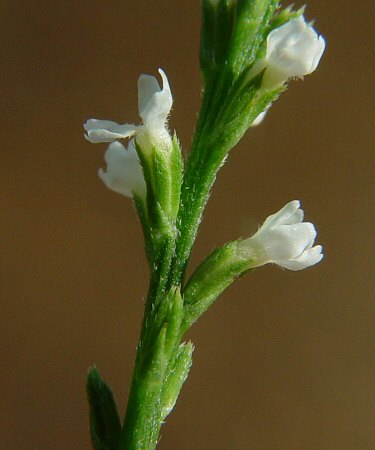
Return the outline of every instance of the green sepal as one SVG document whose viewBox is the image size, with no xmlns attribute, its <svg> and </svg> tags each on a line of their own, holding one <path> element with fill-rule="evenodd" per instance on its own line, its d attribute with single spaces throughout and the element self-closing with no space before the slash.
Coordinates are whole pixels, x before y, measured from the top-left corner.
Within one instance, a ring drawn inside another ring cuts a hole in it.
<svg viewBox="0 0 375 450">
<path fill-rule="evenodd" d="M 135 141 L 137 151 L 142 167 L 147 188 L 147 210 L 148 220 L 151 227 L 159 229 L 164 229 L 168 224 L 173 226 L 178 211 L 181 188 L 182 176 L 182 158 L 180 146 L 175 134 L 170 147 L 160 149 L 150 143 L 147 149 L 143 150 L 139 143 Z"/>
<path fill-rule="evenodd" d="M 292 5 L 279 11 L 274 15 L 270 24 L 270 31 L 281 26 L 287 22 L 299 17 L 304 14 L 305 8 L 305 6 L 303 6 L 299 9 L 295 11 L 294 12 L 293 7 Z"/>
<path fill-rule="evenodd" d="M 101 377 L 96 367 L 94 366 L 89 369 L 87 377 L 87 393 L 90 410 L 90 432 L 92 444 L 94 450 L 116 450 L 118 445 L 121 431 L 121 424 L 113 394 L 111 390 Z"/>
<path fill-rule="evenodd" d="M 192 364 L 192 355 L 194 348 L 193 343 L 189 342 L 187 343 L 182 343 L 179 347 L 175 358 L 169 369 L 164 386 L 161 402 L 162 403 L 161 416 L 162 421 L 167 417 L 174 407 L 183 385 L 188 376 L 188 374 Z"/>
<path fill-rule="evenodd" d="M 150 226 L 148 218 L 147 210 L 147 206 L 143 198 L 139 196 L 135 193 L 133 193 L 133 199 L 135 207 L 137 211 L 140 222 L 142 227 L 145 243 L 145 247 L 147 259 L 151 264 L 154 255 L 153 248 L 153 242 L 152 242 Z"/>
<path fill-rule="evenodd" d="M 173 183 L 172 179 L 173 173 L 171 165 L 171 159 L 170 159 L 172 152 L 166 155 L 159 151 L 154 147 L 151 157 L 152 173 L 152 180 L 155 200 L 160 208 L 160 212 L 162 216 L 161 221 L 161 225 L 164 226 L 164 221 L 172 222 L 172 187 Z M 149 208 L 153 206 L 149 205 Z"/>
<path fill-rule="evenodd" d="M 266 38 L 266 33 L 268 29 L 268 25 L 278 6 L 278 0 L 238 0 L 236 23 L 229 59 L 229 64 L 232 68 L 235 79 L 240 77 L 245 70 L 252 66 L 256 59 L 260 45 Z"/>
<path fill-rule="evenodd" d="M 163 224 L 164 220 L 162 212 L 163 211 L 158 196 L 163 195 L 155 186 L 155 179 L 160 168 L 155 168 L 154 154 L 158 151 L 154 146 L 144 152 L 136 140 L 135 145 L 139 157 L 143 172 L 147 189 L 146 206 L 148 221 L 148 225 L 150 229 L 155 228 L 163 228 Z"/>
<path fill-rule="evenodd" d="M 171 220 L 174 224 L 179 210 L 180 202 L 180 198 L 183 175 L 183 166 L 182 151 L 180 143 L 176 134 L 176 132 L 173 137 L 172 144 L 172 149 L 170 157 L 171 184 L 170 205 L 170 214 Z"/>
<path fill-rule="evenodd" d="M 190 278 L 184 291 L 184 307 L 185 313 L 182 328 L 183 332 L 187 331 L 194 322 L 208 309 L 221 293 L 235 281 L 239 277 L 246 273 L 251 267 L 251 261 L 243 258 L 237 252 L 238 240 L 227 244 L 222 247 L 215 250 L 201 263 Z"/>
</svg>

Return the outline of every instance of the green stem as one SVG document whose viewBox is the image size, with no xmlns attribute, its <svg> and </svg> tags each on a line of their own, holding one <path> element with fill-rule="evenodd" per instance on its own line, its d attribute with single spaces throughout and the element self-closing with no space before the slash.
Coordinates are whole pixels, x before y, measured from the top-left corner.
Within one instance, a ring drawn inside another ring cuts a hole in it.
<svg viewBox="0 0 375 450">
<path fill-rule="evenodd" d="M 190 256 L 191 250 L 196 237 L 203 213 L 204 208 L 208 200 L 212 186 L 215 180 L 217 171 L 222 163 L 217 163 L 209 172 L 205 171 L 199 175 L 196 171 L 196 178 L 190 185 L 188 181 L 182 186 L 185 190 L 185 194 L 182 200 L 184 206 L 182 206 L 179 218 L 179 228 L 180 236 L 178 242 L 174 264 L 173 263 L 172 285 L 176 283 L 183 278 L 187 263 Z"/>
<path fill-rule="evenodd" d="M 165 334 L 162 326 L 154 339 L 149 337 L 152 332 L 150 328 L 155 322 L 155 315 L 158 306 L 165 298 L 165 287 L 175 246 L 174 237 L 168 236 L 161 248 L 161 256 L 154 263 L 141 331 L 131 386 L 123 428 L 121 434 L 118 450 L 151 450 L 156 447 L 160 430 L 162 424 L 161 403 L 164 384 L 171 356 L 166 351 L 163 355 Z M 179 341 L 174 345 L 178 347 Z"/>
<path fill-rule="evenodd" d="M 162 423 L 160 419 L 161 415 L 161 397 L 163 381 L 161 377 L 158 379 L 152 379 L 150 373 L 136 376 L 136 369 L 132 381 L 124 427 L 120 440 L 118 450 L 135 450 L 152 449 L 156 448 L 160 428 Z"/>
<path fill-rule="evenodd" d="M 221 166 L 226 155 L 225 147 L 219 148 L 213 137 L 215 130 L 215 123 L 221 111 L 222 99 L 214 93 L 221 92 L 224 96 L 224 89 L 219 88 L 224 86 L 224 74 L 221 80 L 205 89 L 198 121 L 185 171 L 185 175 L 181 191 L 180 209 L 177 220 L 178 232 L 179 236 L 176 245 L 176 253 L 172 264 L 171 285 L 181 283 L 194 242 L 201 222 L 204 209 L 209 197 L 212 186 L 215 181 L 217 173 Z M 212 110 L 216 110 L 217 114 L 213 114 Z"/>
<path fill-rule="evenodd" d="M 186 164 L 185 175 L 181 191 L 180 207 L 177 222 L 179 236 L 176 245 L 176 254 L 172 264 L 173 271 L 171 284 L 180 282 L 183 278 L 190 255 L 202 218 L 203 213 L 218 172 L 225 160 L 231 148 L 235 146 L 258 113 L 262 112 L 266 106 L 279 95 L 279 90 L 272 91 L 261 96 L 257 95 L 260 87 L 256 84 L 261 82 L 261 74 L 251 87 L 246 86 L 246 74 L 238 78 L 237 83 L 232 83 L 233 75 L 229 69 L 224 69 L 219 79 L 206 89 L 203 98 L 202 107 L 193 141 L 192 147 Z M 246 109 L 239 109 L 236 103 L 244 92 L 246 93 Z M 237 121 L 239 112 L 247 119 L 241 122 Z M 257 107 L 255 115 L 253 110 Z"/>
</svg>

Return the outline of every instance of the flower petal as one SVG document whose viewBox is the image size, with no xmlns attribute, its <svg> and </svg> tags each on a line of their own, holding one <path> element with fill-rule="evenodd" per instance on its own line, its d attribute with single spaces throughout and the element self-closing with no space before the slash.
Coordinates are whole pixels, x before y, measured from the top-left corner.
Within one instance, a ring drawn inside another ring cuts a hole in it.
<svg viewBox="0 0 375 450">
<path fill-rule="evenodd" d="M 318 245 L 304 251 L 298 258 L 287 260 L 279 261 L 276 263 L 285 268 L 290 270 L 295 271 L 301 270 L 316 264 L 322 260 L 323 256 L 322 249 L 322 245 Z"/>
<path fill-rule="evenodd" d="M 317 234 L 314 225 L 311 223 L 306 222 L 289 225 L 280 225 L 273 229 L 266 230 L 253 237 L 263 244 L 264 251 L 268 256 L 269 260 L 276 262 L 280 260 L 295 258 L 300 256 L 312 240 L 314 240 Z"/>
<path fill-rule="evenodd" d="M 108 131 L 112 131 L 116 130 L 119 125 L 117 122 L 112 121 L 108 120 L 94 119 L 90 119 L 85 122 L 83 126 L 86 131 L 97 129 L 107 129 Z"/>
<path fill-rule="evenodd" d="M 300 222 L 299 218 L 301 213 L 296 213 L 300 207 L 300 203 L 297 199 L 288 203 L 281 209 L 277 212 L 267 218 L 264 222 L 261 228 L 263 229 L 268 228 L 273 228 L 276 226 L 284 224 L 297 223 L 291 221 L 291 218 L 295 217 L 297 222 Z M 301 209 L 302 213 L 302 217 L 303 219 L 303 212 Z"/>
<path fill-rule="evenodd" d="M 143 75 L 139 78 L 138 85 L 138 92 L 139 114 L 146 128 L 151 131 L 155 130 L 157 133 L 160 128 L 164 128 L 167 117 L 171 109 L 173 102 L 172 96 L 168 80 L 164 72 L 160 68 L 159 71 L 163 84 L 163 88 L 161 89 L 155 77 Z"/>
<path fill-rule="evenodd" d="M 106 120 L 90 119 L 84 124 L 84 128 L 86 131 L 85 138 L 89 141 L 93 143 L 108 142 L 112 142 L 118 139 L 128 138 L 132 136 L 135 132 L 137 128 L 134 124 L 119 124 L 115 122 Z"/>
<path fill-rule="evenodd" d="M 106 173 L 103 169 L 99 169 L 98 175 L 109 189 L 119 193 L 128 197 L 132 197 L 134 192 L 141 196 L 145 195 L 146 188 L 143 174 L 138 156 L 134 146 L 132 142 L 130 142 L 127 150 L 120 142 L 116 141 L 109 145 L 104 157 L 107 164 L 107 169 Z"/>
<path fill-rule="evenodd" d="M 290 215 L 290 217 L 285 219 L 284 223 L 285 225 L 289 225 L 299 223 L 301 223 L 304 217 L 304 212 L 303 210 L 299 208 L 294 213 Z"/>
<path fill-rule="evenodd" d="M 319 36 L 318 43 L 318 49 L 319 49 L 314 56 L 312 64 L 312 67 L 311 72 L 313 72 L 317 67 L 324 52 L 326 44 L 325 40 L 323 36 Z"/>
<path fill-rule="evenodd" d="M 154 76 L 143 74 L 138 78 L 138 106 L 139 114 L 142 118 L 146 111 L 147 107 L 149 103 L 152 99 L 153 95 L 161 91 L 161 89 L 157 80 Z"/>
</svg>

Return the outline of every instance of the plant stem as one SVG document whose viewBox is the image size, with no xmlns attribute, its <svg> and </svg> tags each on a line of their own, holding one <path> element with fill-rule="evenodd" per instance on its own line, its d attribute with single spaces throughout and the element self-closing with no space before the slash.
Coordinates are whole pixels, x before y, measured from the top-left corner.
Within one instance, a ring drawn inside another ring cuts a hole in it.
<svg viewBox="0 0 375 450">
<path fill-rule="evenodd" d="M 201 109 L 192 145 L 186 165 L 185 174 L 181 192 L 180 208 L 177 220 L 179 235 L 176 245 L 176 253 L 172 265 L 171 285 L 182 282 L 191 251 L 201 222 L 204 209 L 209 197 L 212 186 L 215 181 L 216 175 L 222 164 L 226 154 L 225 148 L 220 148 L 214 138 L 215 122 L 220 112 L 220 99 L 218 95 L 214 95 L 220 88 L 224 81 L 220 80 L 218 82 L 206 88 L 203 96 Z M 211 112 L 216 110 L 216 114 Z"/>
<path fill-rule="evenodd" d="M 163 352 L 163 324 L 158 328 L 156 333 L 151 328 L 156 324 L 156 314 L 158 305 L 165 300 L 166 295 L 165 288 L 169 272 L 172 257 L 174 253 L 175 243 L 174 237 L 168 235 L 160 247 L 160 257 L 154 262 L 145 310 L 133 373 L 131 386 L 123 428 L 121 434 L 118 450 L 151 450 L 156 447 L 161 426 L 163 422 L 161 398 L 168 366 L 172 357 L 168 352 Z M 177 348 L 180 340 L 173 345 Z"/>
<path fill-rule="evenodd" d="M 179 233 L 177 238 L 172 231 L 163 236 L 159 242 L 154 243 L 158 256 L 151 262 L 152 270 L 149 290 L 142 327 L 125 419 L 118 450 L 151 450 L 156 448 L 160 429 L 163 422 L 162 411 L 162 397 L 169 368 L 173 362 L 183 334 L 179 333 L 168 345 L 173 350 L 160 353 L 161 346 L 155 343 L 155 339 L 162 339 L 162 328 L 159 335 L 149 335 L 149 328 L 155 325 L 158 307 L 166 300 L 166 293 L 174 286 L 181 286 L 184 273 L 209 195 L 217 173 L 225 157 L 225 148 L 215 143 L 215 152 L 211 152 L 210 143 L 214 144 L 211 131 L 215 129 L 216 114 L 212 114 L 213 103 L 220 109 L 220 99 L 212 95 L 218 86 L 211 86 L 205 93 L 191 151 L 187 164 L 181 195 L 180 208 L 177 223 Z"/>
<path fill-rule="evenodd" d="M 163 379 L 152 380 L 149 373 L 142 376 L 138 376 L 134 375 L 131 388 L 125 420 L 125 425 L 120 440 L 118 450 L 131 450 L 154 449 L 156 446 L 161 425 L 160 416 L 161 407 L 160 402 Z"/>
</svg>

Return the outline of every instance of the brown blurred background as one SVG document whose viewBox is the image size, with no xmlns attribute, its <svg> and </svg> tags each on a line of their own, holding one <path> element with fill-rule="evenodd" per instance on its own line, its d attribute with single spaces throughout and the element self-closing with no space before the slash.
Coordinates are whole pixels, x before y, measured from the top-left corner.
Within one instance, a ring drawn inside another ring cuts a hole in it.
<svg viewBox="0 0 375 450">
<path fill-rule="evenodd" d="M 2 201 L 4 245 L 2 264 L 0 450 L 89 450 L 85 377 L 87 368 L 95 362 L 108 383 L 112 385 L 123 415 L 140 326 L 148 276 L 140 228 L 130 201 L 105 189 L 97 176 L 106 146 L 88 144 L 83 138 L 82 124 L 89 116 L 137 123 L 136 82 L 140 73 L 155 74 L 160 65 L 168 74 L 175 100 L 171 121 L 187 150 L 200 102 L 200 79 L 198 65 L 200 10 L 199 0 L 45 1 L 4 0 L 0 12 L 0 94 L 2 109 Z M 273 267 L 262 268 L 234 284 L 188 335 L 196 346 L 192 371 L 178 403 L 163 430 L 159 449 L 260 450 L 344 450 L 375 449 L 375 371 L 374 230 L 374 55 L 373 2 L 331 2 L 309 1 L 307 19 L 316 18 L 316 26 L 329 43 L 318 72 L 295 84 L 276 103 L 261 126 L 249 132 L 235 150 L 220 175 L 208 207 L 192 262 L 192 267 L 215 246 L 255 230 L 258 223 L 293 198 L 301 199 L 309 220 L 315 221 L 326 255 L 323 264 L 296 274 Z"/>
</svg>

